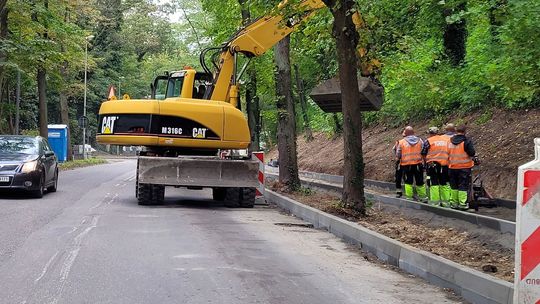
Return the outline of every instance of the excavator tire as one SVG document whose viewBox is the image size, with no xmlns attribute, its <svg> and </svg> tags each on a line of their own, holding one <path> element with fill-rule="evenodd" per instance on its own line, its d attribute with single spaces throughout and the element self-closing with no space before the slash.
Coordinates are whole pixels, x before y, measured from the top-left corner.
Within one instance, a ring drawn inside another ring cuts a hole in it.
<svg viewBox="0 0 540 304">
<path fill-rule="evenodd" d="M 155 205 L 160 205 L 164 203 L 165 187 L 166 186 L 158 185 L 152 185 L 152 204 Z"/>
<path fill-rule="evenodd" d="M 242 198 L 240 203 L 240 207 L 247 208 L 253 208 L 254 206 L 256 195 L 256 189 L 254 188 L 241 188 L 241 190 Z"/>
<path fill-rule="evenodd" d="M 153 188 L 151 184 L 142 184 L 138 183 L 137 186 L 137 194 L 138 204 L 141 205 L 152 205 L 153 195 L 152 187 Z"/>
<path fill-rule="evenodd" d="M 213 196 L 213 200 L 218 201 L 224 201 L 226 198 L 227 188 L 213 188 L 212 191 Z"/>
<path fill-rule="evenodd" d="M 226 189 L 225 200 L 224 202 L 226 207 L 231 208 L 236 208 L 240 207 L 242 197 L 241 196 L 242 192 L 241 189 L 243 188 L 239 188 L 233 187 L 235 188 L 228 188 Z"/>
</svg>

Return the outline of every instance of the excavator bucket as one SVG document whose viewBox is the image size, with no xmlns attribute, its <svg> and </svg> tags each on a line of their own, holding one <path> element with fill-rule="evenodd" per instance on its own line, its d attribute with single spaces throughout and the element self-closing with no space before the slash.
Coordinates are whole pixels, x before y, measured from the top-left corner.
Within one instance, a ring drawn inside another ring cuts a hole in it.
<svg viewBox="0 0 540 304">
<path fill-rule="evenodd" d="M 335 113 L 342 112 L 342 108 L 341 93 L 339 77 L 338 76 L 325 81 L 313 89 L 310 96 L 324 112 L 331 113 Z M 364 77 L 359 77 L 358 85 L 361 97 L 359 101 L 360 105 L 362 111 L 379 111 L 383 102 L 383 87 L 375 83 L 371 79 Z"/>
<path fill-rule="evenodd" d="M 214 157 L 195 156 L 167 157 L 147 157 L 141 156 L 138 160 L 138 182 L 145 184 L 153 184 L 171 186 L 183 186 L 188 187 L 192 186 L 205 187 L 257 187 L 258 183 L 259 165 L 258 161 L 248 160 L 227 160 Z"/>
</svg>

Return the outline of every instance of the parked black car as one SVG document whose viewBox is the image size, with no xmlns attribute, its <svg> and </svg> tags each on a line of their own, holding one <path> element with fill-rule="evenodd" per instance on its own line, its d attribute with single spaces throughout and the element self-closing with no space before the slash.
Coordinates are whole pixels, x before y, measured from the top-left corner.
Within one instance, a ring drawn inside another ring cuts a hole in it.
<svg viewBox="0 0 540 304">
<path fill-rule="evenodd" d="M 29 191 L 34 197 L 41 198 L 46 188 L 48 192 L 56 192 L 58 180 L 58 164 L 57 159 L 47 140 L 44 137 L 36 136 L 0 135 L 0 189 L 16 189 Z"/>
</svg>

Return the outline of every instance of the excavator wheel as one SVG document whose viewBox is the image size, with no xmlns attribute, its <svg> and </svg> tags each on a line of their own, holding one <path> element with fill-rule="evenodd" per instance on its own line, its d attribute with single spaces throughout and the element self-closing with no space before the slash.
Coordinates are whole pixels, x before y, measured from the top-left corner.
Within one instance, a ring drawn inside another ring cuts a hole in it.
<svg viewBox="0 0 540 304">
<path fill-rule="evenodd" d="M 228 188 L 213 188 L 212 191 L 213 196 L 213 200 L 218 201 L 223 201 L 226 199 L 227 189 Z"/>
<path fill-rule="evenodd" d="M 225 206 L 229 208 L 236 208 L 240 207 L 241 195 L 241 188 L 235 188 L 226 188 L 225 201 Z"/>
<path fill-rule="evenodd" d="M 160 205 L 163 204 L 164 200 L 165 190 L 165 186 L 159 185 L 152 185 L 152 204 L 156 205 Z"/>
<path fill-rule="evenodd" d="M 138 183 L 137 186 L 137 194 L 138 204 L 141 205 L 151 205 L 152 203 L 153 196 L 152 185 L 150 184 L 142 184 Z"/>
<path fill-rule="evenodd" d="M 236 208 L 240 207 L 245 208 L 253 208 L 255 200 L 255 188 L 227 188 L 225 199 L 225 206 L 231 208 Z"/>
<path fill-rule="evenodd" d="M 242 196 L 240 204 L 240 207 L 247 208 L 253 208 L 254 206 L 256 195 L 256 189 L 254 188 L 241 188 Z"/>
</svg>

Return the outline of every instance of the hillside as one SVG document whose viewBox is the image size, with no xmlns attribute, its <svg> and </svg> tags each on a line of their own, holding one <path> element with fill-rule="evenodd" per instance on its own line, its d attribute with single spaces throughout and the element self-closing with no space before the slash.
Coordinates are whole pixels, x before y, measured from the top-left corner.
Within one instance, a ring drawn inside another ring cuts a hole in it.
<svg viewBox="0 0 540 304">
<path fill-rule="evenodd" d="M 468 134 L 473 140 L 482 163 L 478 171 L 484 180 L 486 188 L 495 196 L 501 198 L 515 199 L 516 187 L 516 175 L 518 166 L 534 158 L 533 138 L 540 137 L 540 108 L 535 110 L 513 111 L 494 110 L 488 113 L 473 113 L 466 117 L 449 117 L 448 121 L 467 124 L 469 128 Z M 383 125 L 377 125 L 365 129 L 363 133 L 364 153 L 366 168 L 366 178 L 387 181 L 393 181 L 394 167 L 391 149 L 395 141 L 400 138 L 401 128 L 390 128 Z M 298 136 L 298 157 L 300 169 L 310 171 L 342 175 L 343 153 L 343 141 L 342 137 L 333 138 L 324 133 L 316 133 L 313 141 L 307 143 L 303 136 Z M 425 139 L 425 132 L 430 125 L 429 120 L 410 124 L 417 130 L 417 134 Z M 268 154 L 267 159 L 277 158 L 277 150 L 273 149 Z"/>
</svg>

